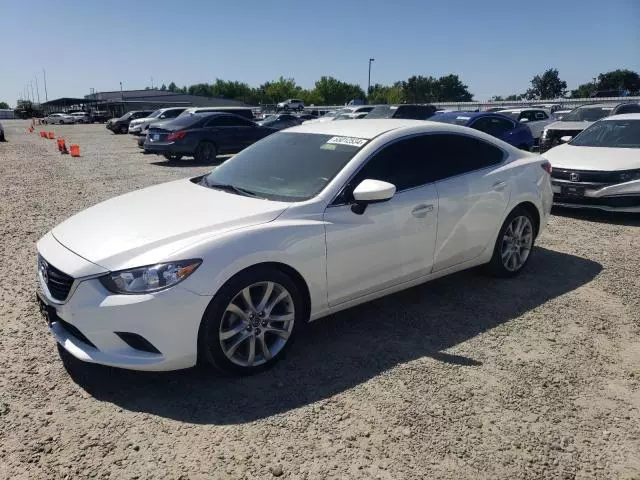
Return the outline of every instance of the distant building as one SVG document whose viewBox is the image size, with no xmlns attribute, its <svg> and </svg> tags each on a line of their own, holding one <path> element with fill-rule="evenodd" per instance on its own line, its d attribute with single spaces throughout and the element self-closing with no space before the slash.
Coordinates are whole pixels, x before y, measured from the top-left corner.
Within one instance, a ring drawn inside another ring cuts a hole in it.
<svg viewBox="0 0 640 480">
<path fill-rule="evenodd" d="M 82 98 L 72 98 L 66 97 L 48 101 L 42 104 L 45 113 L 62 112 L 77 110 L 107 112 L 111 116 L 120 116 L 129 111 L 136 110 L 154 110 L 159 108 L 170 107 L 245 106 L 250 106 L 239 101 L 217 97 L 207 97 L 152 89 L 154 90 L 134 90 L 97 92 L 86 95 Z"/>
<path fill-rule="evenodd" d="M 11 119 L 15 118 L 14 111 L 13 109 L 0 109 L 0 119 Z"/>
</svg>

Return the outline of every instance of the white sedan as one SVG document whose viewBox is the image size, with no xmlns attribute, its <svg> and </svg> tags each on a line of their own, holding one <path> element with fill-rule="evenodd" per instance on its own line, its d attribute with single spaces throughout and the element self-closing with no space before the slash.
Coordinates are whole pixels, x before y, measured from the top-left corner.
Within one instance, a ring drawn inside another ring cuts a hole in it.
<svg viewBox="0 0 640 480">
<path fill-rule="evenodd" d="M 49 115 L 43 119 L 43 123 L 48 124 L 74 124 L 76 120 L 73 116 L 67 114 L 61 113 L 54 113 Z"/>
<path fill-rule="evenodd" d="M 537 235 L 545 227 L 552 203 L 550 166 L 542 157 L 522 151 L 484 133 L 459 126 L 425 121 L 364 119 L 303 125 L 273 134 L 252 145 L 204 176 L 157 185 L 108 200 L 77 214 L 48 232 L 38 243 L 38 301 L 56 339 L 69 353 L 84 361 L 138 370 L 169 370 L 193 366 L 198 359 L 228 373 L 245 374 L 266 369 L 280 358 L 304 324 L 343 309 L 461 270 L 481 265 L 494 275 L 511 278 L 527 265 Z"/>
<path fill-rule="evenodd" d="M 567 136 L 560 138 L 565 143 L 547 151 L 544 155 L 551 163 L 553 168 L 552 177 L 555 204 L 566 207 L 589 208 L 611 211 L 640 212 L 640 114 L 634 113 L 606 117 L 592 124 L 574 138 Z"/>
</svg>

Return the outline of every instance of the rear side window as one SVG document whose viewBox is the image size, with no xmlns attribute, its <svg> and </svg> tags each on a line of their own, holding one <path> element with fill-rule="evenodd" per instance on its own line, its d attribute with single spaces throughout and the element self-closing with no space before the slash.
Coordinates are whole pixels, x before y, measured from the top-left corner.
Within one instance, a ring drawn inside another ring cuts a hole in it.
<svg viewBox="0 0 640 480">
<path fill-rule="evenodd" d="M 478 119 L 469 126 L 472 128 L 484 132 L 490 135 L 498 137 L 510 130 L 514 129 L 514 124 L 508 120 L 498 117 L 484 117 Z"/>
<path fill-rule="evenodd" d="M 230 127 L 249 126 L 254 125 L 245 119 L 238 117 L 234 115 L 222 115 L 215 117 L 208 122 L 206 126 L 219 127 Z"/>
<path fill-rule="evenodd" d="M 505 154 L 501 149 L 482 140 L 468 136 L 456 134 L 434 134 L 427 137 L 424 148 L 430 152 L 430 161 L 435 177 L 439 180 L 467 173 L 500 164 Z"/>
</svg>

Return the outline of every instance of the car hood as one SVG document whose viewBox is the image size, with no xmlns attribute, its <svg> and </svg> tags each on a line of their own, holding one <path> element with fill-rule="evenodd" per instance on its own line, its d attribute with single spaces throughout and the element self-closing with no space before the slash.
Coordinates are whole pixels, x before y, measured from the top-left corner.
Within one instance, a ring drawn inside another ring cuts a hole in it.
<svg viewBox="0 0 640 480">
<path fill-rule="evenodd" d="M 130 125 L 135 125 L 143 123 L 146 121 L 150 121 L 152 119 L 141 118 L 143 119 L 139 119 L 131 120 Z"/>
<path fill-rule="evenodd" d="M 554 121 L 556 122 L 551 123 L 544 128 L 550 130 L 570 130 L 581 131 L 585 129 L 594 122 L 578 121 L 580 122 L 573 121 L 575 122 Z"/>
<path fill-rule="evenodd" d="M 568 144 L 564 144 L 553 148 L 544 153 L 543 156 L 549 160 L 553 168 L 559 168 L 577 170 L 614 171 L 623 170 L 640 169 L 640 149 L 626 148 L 588 147 L 575 146 Z"/>
<path fill-rule="evenodd" d="M 111 271 L 160 262 L 197 241 L 236 229 L 273 221 L 287 208 L 288 204 L 243 196 L 198 185 L 188 179 L 184 179 L 147 188 L 116 197 L 82 211 L 54 228 L 51 233 L 62 245 L 84 258 Z"/>
</svg>

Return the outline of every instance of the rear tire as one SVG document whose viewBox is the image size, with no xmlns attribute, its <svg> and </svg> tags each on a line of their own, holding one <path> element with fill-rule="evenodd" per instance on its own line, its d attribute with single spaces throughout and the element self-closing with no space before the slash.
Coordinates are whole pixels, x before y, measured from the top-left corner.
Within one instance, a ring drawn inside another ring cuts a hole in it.
<svg viewBox="0 0 640 480">
<path fill-rule="evenodd" d="M 215 160 L 217 156 L 217 150 L 216 146 L 212 142 L 206 141 L 201 141 L 198 145 L 195 151 L 194 157 L 196 161 L 202 163 L 206 163 L 211 162 Z"/>
<path fill-rule="evenodd" d="M 497 237 L 491 261 L 485 267 L 486 271 L 493 276 L 503 278 L 509 278 L 518 275 L 526 266 L 531 256 L 536 238 L 535 222 L 531 214 L 525 208 L 516 207 L 509 215 L 504 222 Z"/>
<path fill-rule="evenodd" d="M 118 131 L 118 133 L 122 134 L 126 134 L 128 131 L 128 127 L 126 126 L 121 126 Z"/>
<path fill-rule="evenodd" d="M 299 287 L 288 275 L 273 267 L 260 266 L 243 271 L 231 278 L 218 292 L 207 307 L 200 326 L 198 337 L 198 356 L 203 363 L 224 373 L 236 375 L 248 375 L 260 372 L 269 368 L 282 358 L 291 345 L 297 333 L 307 321 L 306 315 L 307 309 Z"/>
</svg>

